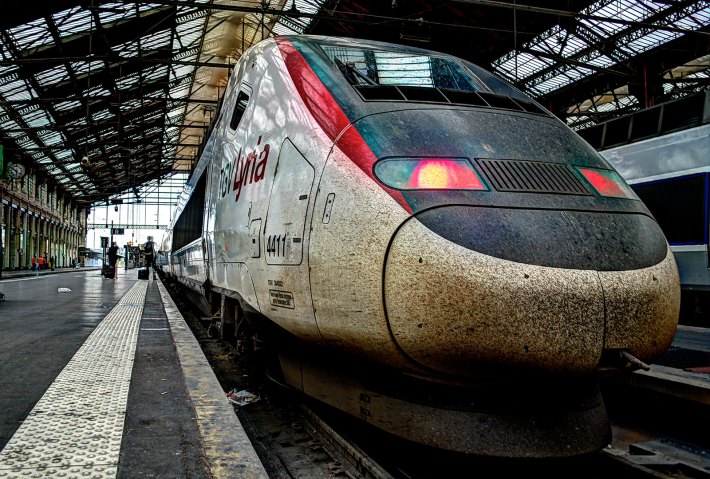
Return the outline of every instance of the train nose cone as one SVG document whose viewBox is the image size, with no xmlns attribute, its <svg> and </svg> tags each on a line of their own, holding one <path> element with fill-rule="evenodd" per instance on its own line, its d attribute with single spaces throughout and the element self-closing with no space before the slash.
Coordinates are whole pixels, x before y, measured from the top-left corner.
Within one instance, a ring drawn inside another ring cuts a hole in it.
<svg viewBox="0 0 710 479">
<path fill-rule="evenodd" d="M 439 372 L 470 376 L 508 369 L 565 374 L 590 374 L 598 367 L 605 348 L 628 349 L 632 354 L 647 358 L 660 354 L 672 341 L 677 319 L 677 304 L 674 299 L 677 277 L 674 261 L 664 240 L 664 254 L 652 265 L 634 264 L 635 270 L 613 271 L 601 256 L 582 248 L 587 267 L 599 262 L 601 269 L 574 269 L 568 266 L 575 263 L 573 252 L 564 259 L 567 237 L 585 221 L 577 217 L 574 221 L 561 220 L 553 236 L 547 231 L 547 242 L 536 244 L 534 229 L 542 221 L 555 221 L 553 217 L 528 219 L 513 240 L 507 232 L 508 240 L 524 250 L 536 249 L 545 251 L 518 251 L 519 259 L 501 258 L 479 251 L 457 238 L 446 238 L 421 221 L 412 218 L 399 229 L 392 241 L 386 262 L 384 300 L 391 333 L 401 349 L 416 362 Z M 464 236 L 496 237 L 496 232 L 469 232 Z M 537 211 L 533 215 L 553 215 L 557 213 Z M 536 258 L 538 265 L 519 258 Z M 469 217 L 483 217 L 470 211 Z M 498 230 L 506 230 L 505 225 L 498 225 Z M 484 244 L 480 249 L 492 250 Z M 548 254 L 557 253 L 547 261 Z M 481 208 L 457 207 L 472 210 Z"/>
</svg>

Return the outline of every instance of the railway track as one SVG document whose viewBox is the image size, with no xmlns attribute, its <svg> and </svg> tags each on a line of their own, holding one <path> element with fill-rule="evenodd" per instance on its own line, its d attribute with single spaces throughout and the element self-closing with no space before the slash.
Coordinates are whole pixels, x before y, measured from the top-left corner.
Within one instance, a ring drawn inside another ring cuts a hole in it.
<svg viewBox="0 0 710 479">
<path fill-rule="evenodd" d="M 225 390 L 245 390 L 258 397 L 258 401 L 235 409 L 271 477 L 276 479 L 319 478 L 429 479 L 447 477 L 488 477 L 492 474 L 501 477 L 528 477 L 596 479 L 617 478 L 710 478 L 710 454 L 708 450 L 684 439 L 680 431 L 692 432 L 693 417 L 682 417 L 689 408 L 664 402 L 659 398 L 623 389 L 609 392 L 612 401 L 610 412 L 630 421 L 624 424 L 614 423 L 613 440 L 607 449 L 591 455 L 561 460 L 520 460 L 462 457 L 404 443 L 316 403 L 303 402 L 301 397 L 288 392 L 276 382 L 267 380 L 264 366 L 247 355 L 240 355 L 235 344 L 217 339 L 210 332 L 210 323 L 201 318 L 186 304 L 174 298 L 203 348 Z M 670 407 L 673 412 L 672 422 L 683 422 L 689 426 L 667 430 L 660 419 Z M 692 433 L 684 436 L 696 439 Z"/>
</svg>

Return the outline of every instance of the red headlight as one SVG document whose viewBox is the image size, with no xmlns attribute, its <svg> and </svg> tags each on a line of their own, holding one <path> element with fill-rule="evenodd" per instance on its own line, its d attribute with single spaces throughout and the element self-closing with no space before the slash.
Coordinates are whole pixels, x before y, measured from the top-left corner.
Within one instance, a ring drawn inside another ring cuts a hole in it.
<svg viewBox="0 0 710 479">
<path fill-rule="evenodd" d="M 374 170 L 378 179 L 391 188 L 400 189 L 454 189 L 487 190 L 487 188 L 468 160 L 461 159 L 423 158 L 419 159 L 409 158 L 393 158 L 380 161 L 375 165 Z"/>
<path fill-rule="evenodd" d="M 603 196 L 610 197 L 637 199 L 637 197 L 633 191 L 626 183 L 619 174 L 613 171 L 607 170 L 587 168 L 577 168 L 580 172 L 599 194 Z"/>
</svg>

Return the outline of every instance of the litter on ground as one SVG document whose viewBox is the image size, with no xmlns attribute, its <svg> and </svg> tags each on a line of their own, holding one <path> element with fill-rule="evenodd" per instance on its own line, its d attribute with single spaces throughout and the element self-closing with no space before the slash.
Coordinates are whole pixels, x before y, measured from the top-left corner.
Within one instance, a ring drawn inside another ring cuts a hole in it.
<svg viewBox="0 0 710 479">
<path fill-rule="evenodd" d="M 237 389 L 232 389 L 227 395 L 228 400 L 232 403 L 238 406 L 245 406 L 251 403 L 257 402 L 260 399 L 259 396 L 245 390 L 238 391 Z"/>
</svg>

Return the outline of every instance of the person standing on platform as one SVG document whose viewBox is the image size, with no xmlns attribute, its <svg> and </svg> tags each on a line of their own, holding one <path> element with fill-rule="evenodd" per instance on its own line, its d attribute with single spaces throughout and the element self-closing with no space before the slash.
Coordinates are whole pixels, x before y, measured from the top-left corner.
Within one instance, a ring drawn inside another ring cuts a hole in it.
<svg viewBox="0 0 710 479">
<path fill-rule="evenodd" d="M 118 257 L 119 248 L 114 240 L 111 246 L 108 251 L 109 264 L 111 267 L 111 274 L 112 274 L 111 278 L 115 279 L 117 277 L 117 273 L 116 266 Z"/>
<path fill-rule="evenodd" d="M 37 259 L 36 254 L 34 254 L 31 259 L 31 270 L 33 271 L 37 270 Z"/>
<path fill-rule="evenodd" d="M 152 267 L 155 272 L 155 244 L 152 236 L 148 236 L 148 238 L 144 245 L 144 252 L 146 264 L 146 269 Z"/>
</svg>

